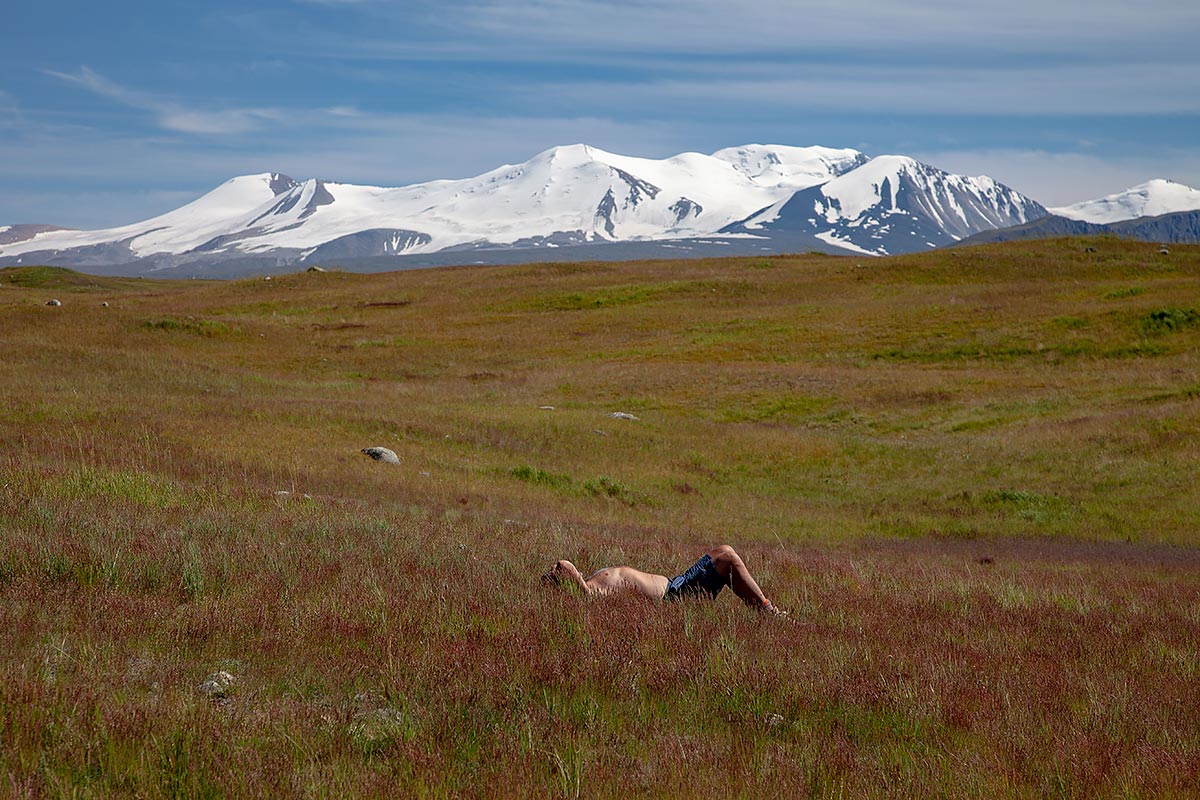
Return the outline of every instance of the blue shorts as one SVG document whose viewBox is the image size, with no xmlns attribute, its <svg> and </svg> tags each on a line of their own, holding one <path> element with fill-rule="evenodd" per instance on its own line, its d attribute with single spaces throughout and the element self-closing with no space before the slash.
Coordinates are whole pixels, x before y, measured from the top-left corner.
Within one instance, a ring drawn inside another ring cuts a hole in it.
<svg viewBox="0 0 1200 800">
<path fill-rule="evenodd" d="M 684 573 L 670 580 L 664 595 L 664 600 L 674 600 L 684 596 L 694 596 L 704 592 L 714 599 L 724 586 L 728 585 L 728 579 L 720 575 L 708 554 L 706 554 Z"/>
</svg>

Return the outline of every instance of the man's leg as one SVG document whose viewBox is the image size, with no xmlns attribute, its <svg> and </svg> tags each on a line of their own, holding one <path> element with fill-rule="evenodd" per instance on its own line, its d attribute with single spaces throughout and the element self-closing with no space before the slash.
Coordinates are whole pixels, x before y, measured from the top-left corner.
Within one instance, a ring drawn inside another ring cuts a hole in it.
<svg viewBox="0 0 1200 800">
<path fill-rule="evenodd" d="M 719 545 L 708 552 L 718 573 L 729 582 L 732 591 L 748 605 L 757 608 L 766 607 L 768 600 L 750 573 L 743 560 L 730 545 Z"/>
</svg>

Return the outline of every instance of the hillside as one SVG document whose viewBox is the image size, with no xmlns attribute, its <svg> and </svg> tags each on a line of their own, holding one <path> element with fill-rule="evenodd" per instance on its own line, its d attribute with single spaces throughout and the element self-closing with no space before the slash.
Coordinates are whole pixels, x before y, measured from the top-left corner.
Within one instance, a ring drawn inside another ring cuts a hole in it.
<svg viewBox="0 0 1200 800">
<path fill-rule="evenodd" d="M 46 269 L 0 270 L 0 670 L 0 774 L 22 794 L 119 796 L 382 796 L 391 793 L 467 796 L 661 796 L 680 786 L 720 793 L 736 780 L 748 796 L 1188 795 L 1199 791 L 1200 465 L 1200 246 L 1158 247 L 1110 238 L 1065 238 L 879 258 L 803 256 L 445 268 L 393 273 L 300 272 L 227 282 L 112 280 Z M 730 597 L 660 606 L 627 598 L 588 602 L 537 580 L 558 557 L 589 570 L 621 562 L 674 576 L 710 544 L 732 543 L 791 621 L 763 620 Z M 376 463 L 359 452 L 370 445 L 394 449 L 401 464 Z M 220 670 L 233 677 L 227 689 L 204 688 Z"/>
<path fill-rule="evenodd" d="M 984 232 L 965 238 L 957 244 L 967 245 L 1069 236 L 1099 236 L 1106 235 L 1146 242 L 1155 242 L 1167 244 L 1195 244 L 1200 241 L 1200 211 L 1183 211 L 1158 216 L 1138 218 L 1103 224 L 1071 219 L 1051 214 L 1021 225 Z"/>
</svg>

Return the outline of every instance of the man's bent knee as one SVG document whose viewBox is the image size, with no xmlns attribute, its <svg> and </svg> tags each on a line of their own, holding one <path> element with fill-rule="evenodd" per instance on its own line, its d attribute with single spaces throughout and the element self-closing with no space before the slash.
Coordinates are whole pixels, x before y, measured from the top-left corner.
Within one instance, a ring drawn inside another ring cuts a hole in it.
<svg viewBox="0 0 1200 800">
<path fill-rule="evenodd" d="M 714 562 L 725 561 L 729 561 L 740 558 L 735 550 L 730 546 L 726 544 L 722 544 L 715 547 L 708 551 L 708 553 Z"/>
</svg>

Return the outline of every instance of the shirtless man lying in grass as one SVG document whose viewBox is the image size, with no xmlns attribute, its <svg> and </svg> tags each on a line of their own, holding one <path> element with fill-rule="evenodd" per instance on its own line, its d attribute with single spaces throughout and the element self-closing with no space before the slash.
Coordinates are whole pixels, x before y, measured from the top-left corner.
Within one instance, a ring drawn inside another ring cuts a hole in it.
<svg viewBox="0 0 1200 800">
<path fill-rule="evenodd" d="M 671 579 L 663 575 L 643 572 L 628 566 L 617 566 L 600 569 L 585 579 L 580 572 L 570 561 L 560 560 L 542 577 L 543 582 L 557 585 L 566 581 L 580 587 L 588 596 L 603 596 L 622 591 L 631 591 L 655 600 L 673 600 L 685 596 L 697 596 L 705 594 L 714 599 L 724 586 L 728 585 L 747 606 L 774 615 L 786 615 L 766 597 L 741 558 L 730 545 L 720 545 L 710 550 L 683 574 Z"/>
</svg>

